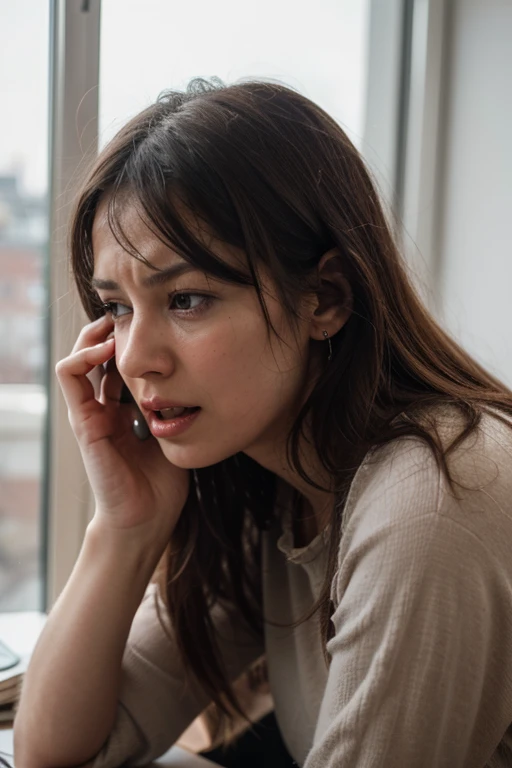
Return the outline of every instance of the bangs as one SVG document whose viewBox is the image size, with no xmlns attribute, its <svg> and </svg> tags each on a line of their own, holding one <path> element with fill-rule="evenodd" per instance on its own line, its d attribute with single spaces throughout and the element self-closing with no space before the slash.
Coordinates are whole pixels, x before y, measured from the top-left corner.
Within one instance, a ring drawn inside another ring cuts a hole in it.
<svg viewBox="0 0 512 768">
<path fill-rule="evenodd" d="M 271 321 L 263 294 L 264 272 L 269 274 L 278 299 L 293 325 L 299 322 L 299 308 L 302 295 L 317 288 L 316 263 L 331 242 L 315 217 L 303 208 L 301 174 L 291 171 L 282 151 L 276 155 L 275 131 L 266 139 L 258 125 L 252 128 L 245 120 L 237 119 L 241 109 L 212 101 L 207 105 L 212 114 L 209 121 L 204 114 L 204 106 L 184 102 L 187 96 L 170 93 L 128 123 L 103 151 L 90 174 L 77 206 L 71 234 L 71 254 L 81 300 L 90 318 L 97 317 L 104 311 L 92 286 L 94 263 L 92 240 L 93 223 L 101 199 L 106 202 L 106 223 L 114 239 L 125 252 L 155 271 L 160 271 L 140 251 L 124 216 L 128 205 L 133 205 L 143 224 L 156 239 L 196 269 L 221 281 L 254 288 L 269 330 L 278 335 Z M 240 258 L 226 260 L 216 244 L 224 244 L 240 253 Z M 295 195 L 291 197 L 283 192 L 284 180 L 291 173 Z M 267 157 L 279 166 L 269 176 L 264 169 Z"/>
<path fill-rule="evenodd" d="M 175 252 L 186 261 L 201 271 L 224 281 L 256 287 L 259 283 L 255 271 L 250 263 L 247 269 L 238 269 L 225 261 L 206 244 L 214 236 L 217 240 L 245 251 L 243 237 L 226 236 L 201 209 L 199 202 L 192 199 L 193 189 L 184 189 L 183 185 L 165 178 L 160 167 L 146 157 L 143 166 L 135 155 L 130 160 L 108 195 L 107 210 L 107 222 L 112 235 L 123 250 L 155 271 L 160 271 L 135 246 L 122 224 L 123 213 L 127 205 L 134 205 L 145 226 L 161 243 Z M 192 223 L 186 221 L 190 216 Z"/>
</svg>

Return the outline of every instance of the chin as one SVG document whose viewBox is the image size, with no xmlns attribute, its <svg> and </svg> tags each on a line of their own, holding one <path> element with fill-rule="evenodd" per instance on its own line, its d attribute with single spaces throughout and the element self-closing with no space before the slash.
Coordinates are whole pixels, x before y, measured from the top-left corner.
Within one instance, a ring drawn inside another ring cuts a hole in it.
<svg viewBox="0 0 512 768">
<path fill-rule="evenodd" d="M 219 447 L 215 448 L 211 447 L 202 450 L 196 446 L 182 446 L 163 440 L 158 440 L 165 458 L 172 464 L 182 469 L 199 469 L 214 465 L 238 453 L 238 449 L 229 452 L 223 451 Z"/>
</svg>

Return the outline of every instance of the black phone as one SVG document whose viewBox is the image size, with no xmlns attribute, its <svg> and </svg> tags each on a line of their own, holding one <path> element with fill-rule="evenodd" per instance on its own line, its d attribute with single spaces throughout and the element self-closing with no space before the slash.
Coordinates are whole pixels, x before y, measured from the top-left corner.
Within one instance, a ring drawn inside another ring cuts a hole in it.
<svg viewBox="0 0 512 768">
<path fill-rule="evenodd" d="M 120 402 L 123 403 L 135 403 L 135 401 L 131 393 L 126 384 L 123 384 L 120 397 Z"/>
</svg>

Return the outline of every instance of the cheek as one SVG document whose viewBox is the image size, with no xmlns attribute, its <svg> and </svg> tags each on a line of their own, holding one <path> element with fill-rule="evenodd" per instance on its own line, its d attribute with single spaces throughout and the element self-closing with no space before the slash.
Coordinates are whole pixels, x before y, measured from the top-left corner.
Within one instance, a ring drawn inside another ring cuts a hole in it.
<svg viewBox="0 0 512 768">
<path fill-rule="evenodd" d="M 188 359 L 193 366 L 196 372 L 203 376 L 207 386 L 219 384 L 226 387 L 231 388 L 240 384 L 240 380 L 246 378 L 248 374 L 259 367 L 258 363 L 264 354 L 264 345 L 259 333 L 245 332 L 242 328 L 236 329 L 231 326 L 227 327 L 223 326 L 217 329 L 213 329 L 203 338 L 194 342 L 189 348 L 190 355 Z"/>
<path fill-rule="evenodd" d="M 190 350 L 189 362 L 194 368 L 194 378 L 205 382 L 204 389 L 216 410 L 228 411 L 232 417 L 235 412 L 245 416 L 250 409 L 255 418 L 284 407 L 295 399 L 303 383 L 303 367 L 292 343 L 288 346 L 275 342 L 271 348 L 268 340 L 266 326 L 243 328 L 240 323 L 237 328 L 225 328 L 212 332 Z"/>
</svg>

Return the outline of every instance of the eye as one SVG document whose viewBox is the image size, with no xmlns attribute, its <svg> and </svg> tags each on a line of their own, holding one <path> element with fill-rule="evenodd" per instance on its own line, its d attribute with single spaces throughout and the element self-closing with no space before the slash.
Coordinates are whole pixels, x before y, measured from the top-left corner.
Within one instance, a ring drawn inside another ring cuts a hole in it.
<svg viewBox="0 0 512 768">
<path fill-rule="evenodd" d="M 172 298 L 171 303 L 174 303 L 174 308 L 181 310 L 188 311 L 192 311 L 196 309 L 201 305 L 201 301 L 204 297 L 200 294 L 184 293 L 176 293 Z M 194 298 L 196 301 L 194 304 Z"/>
<path fill-rule="evenodd" d="M 128 314 L 132 310 L 128 307 L 118 302 L 112 301 L 103 303 L 103 308 L 106 313 L 109 312 L 115 320 L 116 319 L 124 314 Z"/>
<path fill-rule="evenodd" d="M 212 296 L 204 294 L 194 293 L 185 293 L 181 292 L 170 295 L 170 305 L 173 310 L 186 313 L 190 316 L 206 310 L 211 305 L 214 300 Z"/>
</svg>

